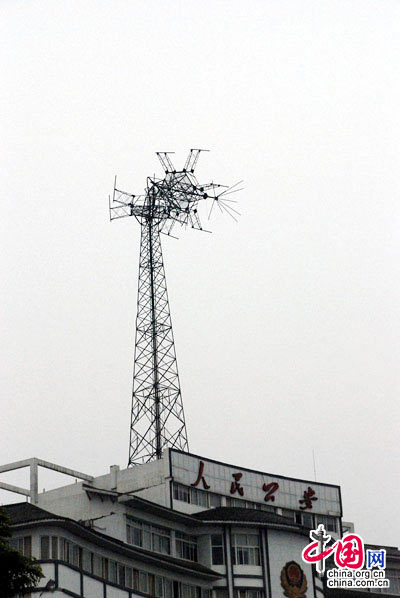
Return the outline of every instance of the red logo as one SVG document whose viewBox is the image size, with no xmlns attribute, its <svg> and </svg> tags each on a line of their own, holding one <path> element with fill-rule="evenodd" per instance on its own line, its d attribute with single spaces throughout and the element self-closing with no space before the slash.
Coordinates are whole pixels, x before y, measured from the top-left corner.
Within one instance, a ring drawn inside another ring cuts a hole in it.
<svg viewBox="0 0 400 598">
<path fill-rule="evenodd" d="M 329 546 L 325 545 L 330 541 L 331 537 L 325 533 L 324 525 L 320 524 L 316 530 L 310 530 L 310 537 L 313 541 L 305 547 L 302 553 L 303 562 L 312 563 L 317 563 L 317 570 L 321 575 L 325 569 L 325 559 L 334 553 L 335 564 L 340 568 L 346 568 L 355 570 L 363 568 L 364 562 L 364 544 L 362 539 L 359 535 L 352 533 L 345 534 L 342 539 Z"/>
</svg>

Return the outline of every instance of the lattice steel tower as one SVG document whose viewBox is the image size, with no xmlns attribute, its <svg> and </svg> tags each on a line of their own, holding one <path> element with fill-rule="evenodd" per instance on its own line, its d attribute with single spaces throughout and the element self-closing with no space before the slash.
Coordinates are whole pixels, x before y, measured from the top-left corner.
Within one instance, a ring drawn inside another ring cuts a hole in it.
<svg viewBox="0 0 400 598">
<path fill-rule="evenodd" d="M 176 223 L 203 231 L 198 213 L 198 202 L 211 199 L 209 218 L 215 204 L 233 217 L 238 213 L 232 205 L 233 201 L 226 196 L 239 190 L 237 184 L 230 188 L 212 183 L 201 185 L 193 175 L 201 150 L 192 148 L 182 170 L 175 169 L 167 152 L 156 153 L 166 173 L 162 179 L 148 177 L 144 195 L 133 195 L 117 189 L 115 180 L 112 204 L 110 199 L 110 220 L 134 215 L 141 226 L 141 235 L 134 366 L 129 457 L 129 466 L 150 461 L 161 457 L 162 450 L 167 446 L 188 451 L 188 441 L 177 364 L 164 268 L 160 234 L 170 235 Z"/>
</svg>

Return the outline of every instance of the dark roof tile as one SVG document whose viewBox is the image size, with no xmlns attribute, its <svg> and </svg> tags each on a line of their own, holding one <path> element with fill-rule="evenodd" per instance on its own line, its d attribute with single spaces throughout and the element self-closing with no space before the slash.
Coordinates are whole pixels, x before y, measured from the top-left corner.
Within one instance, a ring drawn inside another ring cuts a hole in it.
<svg viewBox="0 0 400 598">
<path fill-rule="evenodd" d="M 237 507 L 216 507 L 218 508 L 211 509 L 194 514 L 195 517 L 204 521 L 227 521 L 259 523 L 268 523 L 288 525 L 299 527 L 293 520 L 265 510 L 249 509 Z"/>
<path fill-rule="evenodd" d="M 43 520 L 50 519 L 66 519 L 64 518 L 49 512 L 28 502 L 24 502 L 22 503 L 8 504 L 3 507 L 9 515 L 12 524 L 17 524 L 26 522 Z"/>
</svg>

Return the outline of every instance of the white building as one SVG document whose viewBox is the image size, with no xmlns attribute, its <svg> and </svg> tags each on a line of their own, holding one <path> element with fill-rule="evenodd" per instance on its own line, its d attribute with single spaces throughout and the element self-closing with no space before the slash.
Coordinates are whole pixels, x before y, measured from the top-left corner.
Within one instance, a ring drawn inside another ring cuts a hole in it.
<svg viewBox="0 0 400 598">
<path fill-rule="evenodd" d="M 0 473 L 25 466 L 31 469 L 31 488 L 25 489 L 0 483 L 0 487 L 30 496 L 31 501 L 6 506 L 12 520 L 13 544 L 25 553 L 37 557 L 45 575 L 38 594 L 92 598 L 129 598 L 137 596 L 153 596 L 161 598 L 276 598 L 284 595 L 290 598 L 323 598 L 322 583 L 308 564 L 302 563 L 301 552 L 309 541 L 309 529 L 320 523 L 334 536 L 342 533 L 341 519 L 342 511 L 339 486 L 295 479 L 254 471 L 167 448 L 160 460 L 122 470 L 112 465 L 109 473 L 95 478 L 42 461 L 33 459 L 0 467 Z M 38 466 L 48 467 L 80 479 L 74 483 L 38 494 Z"/>
</svg>

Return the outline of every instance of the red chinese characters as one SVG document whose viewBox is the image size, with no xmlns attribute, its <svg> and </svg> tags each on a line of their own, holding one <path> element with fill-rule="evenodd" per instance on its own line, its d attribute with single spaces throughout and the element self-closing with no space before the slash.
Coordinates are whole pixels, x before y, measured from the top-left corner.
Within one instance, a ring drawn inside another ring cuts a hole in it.
<svg viewBox="0 0 400 598">
<path fill-rule="evenodd" d="M 201 480 L 202 482 L 204 490 L 205 489 L 209 489 L 211 485 L 207 484 L 207 483 L 205 478 L 203 474 L 204 470 L 204 462 L 200 460 L 199 465 L 199 469 L 198 476 L 195 482 L 190 485 L 194 487 L 197 487 Z"/>
<path fill-rule="evenodd" d="M 239 481 L 242 477 L 243 473 L 235 473 L 231 476 L 236 480 L 232 482 L 231 485 L 230 493 L 233 494 L 237 491 L 241 497 L 242 496 L 244 495 L 244 490 Z"/>
<path fill-rule="evenodd" d="M 212 487 L 212 491 L 222 495 L 226 494 L 235 495 L 259 503 L 277 504 L 277 506 L 284 506 L 288 503 L 289 499 L 286 495 L 286 491 L 282 492 L 282 482 L 273 480 L 272 476 L 260 474 L 256 477 L 254 475 L 248 477 L 246 473 L 238 471 L 234 472 L 233 468 L 220 474 L 209 465 L 207 461 L 197 458 L 195 464 L 198 469 L 197 474 L 193 472 L 193 478 L 196 474 L 196 478 L 190 485 L 190 487 L 208 490 Z M 310 486 L 300 485 L 296 479 L 297 483 L 291 485 L 291 490 L 289 494 L 293 495 L 293 485 L 295 486 L 295 492 L 300 497 L 295 499 L 299 506 L 297 508 L 302 511 L 307 510 L 312 510 L 315 505 L 315 501 L 320 500 L 316 494 L 317 490 Z M 290 507 L 293 509 L 293 502 Z M 294 497 L 290 497 L 291 502 Z"/>
<path fill-rule="evenodd" d="M 263 489 L 266 493 L 265 498 L 264 496 L 264 501 L 268 502 L 269 501 L 274 502 L 275 500 L 275 494 L 279 488 L 279 484 L 276 482 L 272 482 L 267 484 L 265 482 L 263 485 Z"/>
<path fill-rule="evenodd" d="M 299 499 L 299 503 L 304 505 L 305 506 L 300 506 L 300 510 L 311 509 L 312 509 L 312 502 L 318 500 L 318 499 L 315 495 L 315 491 L 309 486 L 307 490 L 304 491 L 303 495 L 303 499 Z"/>
</svg>

